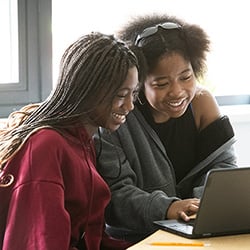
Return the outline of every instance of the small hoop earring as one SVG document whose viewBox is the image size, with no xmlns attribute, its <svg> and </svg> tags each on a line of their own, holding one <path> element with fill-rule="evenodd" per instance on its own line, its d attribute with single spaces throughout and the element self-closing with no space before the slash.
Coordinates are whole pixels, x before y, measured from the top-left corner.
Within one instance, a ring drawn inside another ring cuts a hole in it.
<svg viewBox="0 0 250 250">
<path fill-rule="evenodd" d="M 143 103 L 139 97 L 137 97 L 138 102 L 142 105 L 146 104 L 145 103 L 144 101 Z"/>
</svg>

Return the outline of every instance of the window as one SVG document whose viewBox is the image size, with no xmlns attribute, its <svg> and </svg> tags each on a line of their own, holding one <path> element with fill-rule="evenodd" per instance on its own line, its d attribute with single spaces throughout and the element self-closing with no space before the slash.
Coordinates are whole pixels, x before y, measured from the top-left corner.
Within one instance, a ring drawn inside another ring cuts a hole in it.
<svg viewBox="0 0 250 250">
<path fill-rule="evenodd" d="M 0 85 L 0 117 L 6 117 L 11 112 L 29 103 L 39 102 L 45 99 L 51 91 L 52 85 L 52 45 L 51 22 L 51 0 L 1 0 L 0 7 L 0 18 L 1 22 L 0 26 L 1 38 L 0 42 L 1 54 L 0 64 L 1 68 Z"/>
<path fill-rule="evenodd" d="M 247 34 L 246 24 L 250 22 L 248 11 L 248 0 L 230 0 L 226 1 L 204 0 L 174 0 L 134 1 L 130 0 L 121 2 L 114 0 L 101 1 L 97 0 L 88 1 L 76 0 L 0 0 L 0 30 L 1 34 L 0 45 L 0 117 L 5 117 L 11 112 L 26 104 L 43 101 L 49 94 L 57 78 L 59 61 L 67 46 L 83 34 L 93 31 L 100 31 L 104 33 L 114 33 L 133 16 L 154 13 L 167 13 L 182 18 L 190 23 L 198 24 L 206 30 L 212 41 L 211 51 L 208 57 L 208 70 L 207 77 L 204 81 L 209 89 L 216 95 L 220 105 L 241 104 L 250 104 L 250 81 L 246 75 L 248 71 L 248 58 L 250 58 L 250 38 Z M 51 28 L 53 32 L 53 62 L 52 59 L 52 35 Z"/>
<path fill-rule="evenodd" d="M 0 62 L 1 73 L 0 76 L 0 84 L 8 83 L 13 82 L 18 82 L 19 77 L 18 72 L 18 19 L 17 4 L 17 0 L 13 0 L 5 1 L 1 0 L 0 3 L 0 29 L 2 34 L 1 39 L 2 46 L 0 48 L 0 55 L 1 53 Z"/>
<path fill-rule="evenodd" d="M 250 57 L 250 36 L 248 35 L 247 24 L 250 23 L 250 18 L 247 0 L 230 0 L 226 1 L 204 0 L 174 0 L 134 1 L 130 0 L 121 2 L 116 0 L 108 0 L 104 1 L 94 0 L 90 1 L 74 0 L 69 1 L 53 0 L 52 4 L 53 22 L 53 37 L 54 57 L 53 61 L 54 83 L 56 79 L 58 68 L 58 63 L 63 51 L 67 46 L 81 35 L 91 31 L 100 31 L 106 33 L 113 33 L 129 20 L 133 16 L 151 13 L 167 13 L 183 19 L 190 23 L 198 24 L 207 32 L 210 37 L 212 42 L 211 51 L 208 56 L 208 68 L 207 77 L 204 82 L 209 89 L 216 95 L 218 100 L 221 105 L 238 104 L 250 104 L 250 80 L 247 76 L 249 65 L 248 61 Z"/>
</svg>

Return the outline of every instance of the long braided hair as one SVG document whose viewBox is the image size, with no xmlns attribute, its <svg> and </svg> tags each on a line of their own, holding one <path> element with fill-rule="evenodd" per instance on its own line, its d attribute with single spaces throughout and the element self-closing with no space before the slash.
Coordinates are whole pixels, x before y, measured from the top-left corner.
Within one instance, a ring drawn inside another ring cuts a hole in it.
<svg viewBox="0 0 250 250">
<path fill-rule="evenodd" d="M 106 35 L 96 32 L 81 37 L 67 48 L 61 59 L 60 69 L 58 83 L 55 89 L 43 103 L 27 105 L 19 111 L 10 114 L 6 127 L 0 130 L 0 172 L 4 169 L 5 163 L 15 155 L 29 137 L 34 132 L 44 127 L 51 127 L 58 130 L 71 126 L 79 122 L 91 122 L 89 115 L 100 105 L 104 102 L 110 101 L 111 103 L 117 91 L 121 86 L 125 80 L 129 69 L 134 66 L 138 67 L 136 58 L 132 51 L 120 40 L 111 35 Z"/>
</svg>

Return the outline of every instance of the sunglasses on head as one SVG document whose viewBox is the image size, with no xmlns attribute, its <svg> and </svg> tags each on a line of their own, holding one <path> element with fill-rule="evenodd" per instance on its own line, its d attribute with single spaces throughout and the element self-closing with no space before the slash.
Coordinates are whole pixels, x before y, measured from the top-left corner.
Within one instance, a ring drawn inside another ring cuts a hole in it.
<svg viewBox="0 0 250 250">
<path fill-rule="evenodd" d="M 170 22 L 165 22 L 167 23 L 158 24 L 154 26 L 150 27 L 147 28 L 143 30 L 141 34 L 138 34 L 135 41 L 135 45 L 139 47 L 143 46 L 142 45 L 142 40 L 146 38 L 155 34 L 159 29 L 159 27 L 166 30 L 176 29 L 180 29 L 181 27 L 182 26 L 176 23 Z"/>
</svg>

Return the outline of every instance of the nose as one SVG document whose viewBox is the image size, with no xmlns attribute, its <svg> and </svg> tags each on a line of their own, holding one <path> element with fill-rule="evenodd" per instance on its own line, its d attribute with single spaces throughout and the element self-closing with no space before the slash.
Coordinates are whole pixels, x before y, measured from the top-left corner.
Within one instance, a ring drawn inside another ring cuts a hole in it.
<svg viewBox="0 0 250 250">
<path fill-rule="evenodd" d="M 133 103 L 134 99 L 133 95 L 128 96 L 125 100 L 124 105 L 123 103 L 124 108 L 128 111 L 132 111 L 134 108 L 134 101 Z"/>
<path fill-rule="evenodd" d="M 181 84 L 176 81 L 177 82 L 173 82 L 170 84 L 169 95 L 175 97 L 176 97 L 180 96 L 182 92 L 182 88 Z"/>
</svg>

